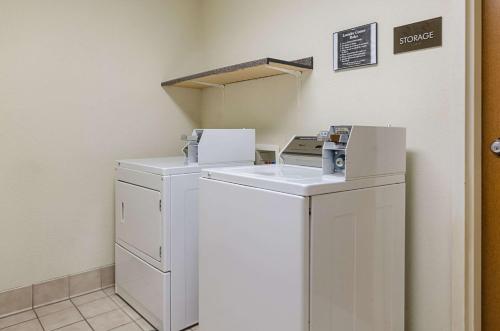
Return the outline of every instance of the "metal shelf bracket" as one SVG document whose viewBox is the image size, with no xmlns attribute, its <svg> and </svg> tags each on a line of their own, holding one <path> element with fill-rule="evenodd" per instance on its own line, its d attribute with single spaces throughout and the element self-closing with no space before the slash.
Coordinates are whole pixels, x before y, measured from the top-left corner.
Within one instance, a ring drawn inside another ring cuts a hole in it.
<svg viewBox="0 0 500 331">
<path fill-rule="evenodd" d="M 193 83 L 194 83 L 210 87 L 223 88 L 225 88 L 225 85 L 210 83 L 203 82 L 199 81 L 193 81 Z"/>
<path fill-rule="evenodd" d="M 302 74 L 302 72 L 300 71 L 291 70 L 283 68 L 277 67 L 270 65 L 265 65 L 265 67 L 270 69 L 278 71 L 291 75 L 295 77 L 300 77 Z"/>
</svg>

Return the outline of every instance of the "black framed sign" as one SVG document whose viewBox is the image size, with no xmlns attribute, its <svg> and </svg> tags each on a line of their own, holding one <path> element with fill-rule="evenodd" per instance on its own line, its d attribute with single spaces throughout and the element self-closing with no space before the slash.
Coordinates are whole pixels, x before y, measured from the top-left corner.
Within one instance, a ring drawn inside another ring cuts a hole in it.
<svg viewBox="0 0 500 331">
<path fill-rule="evenodd" d="M 333 58 L 335 71 L 345 69 L 377 64 L 377 22 L 350 29 L 344 30 L 333 34 L 334 53 Z"/>
</svg>

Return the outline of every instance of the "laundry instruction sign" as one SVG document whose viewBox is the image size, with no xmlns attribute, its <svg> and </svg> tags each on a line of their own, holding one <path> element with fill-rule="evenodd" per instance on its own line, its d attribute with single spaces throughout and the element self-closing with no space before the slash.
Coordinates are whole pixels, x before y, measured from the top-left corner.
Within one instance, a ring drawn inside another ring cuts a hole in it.
<svg viewBox="0 0 500 331">
<path fill-rule="evenodd" d="M 333 34 L 334 54 L 334 70 L 340 70 L 375 64 L 377 63 L 377 23 L 374 23 L 338 32 Z"/>
<path fill-rule="evenodd" d="M 442 46 L 442 17 L 435 18 L 394 28 L 394 54 L 434 47 Z"/>
</svg>

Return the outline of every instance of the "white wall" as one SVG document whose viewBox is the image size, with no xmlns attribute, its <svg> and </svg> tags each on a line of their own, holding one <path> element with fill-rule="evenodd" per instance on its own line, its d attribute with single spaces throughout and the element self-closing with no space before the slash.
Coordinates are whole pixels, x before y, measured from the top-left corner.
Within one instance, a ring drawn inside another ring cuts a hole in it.
<svg viewBox="0 0 500 331">
<path fill-rule="evenodd" d="M 160 82 L 189 70 L 195 70 L 198 39 L 199 3 L 191 0 L 93 0 L 77 1 L 55 0 L 0 0 L 0 290 L 26 285 L 39 281 L 113 263 L 114 222 L 113 217 L 113 161 L 120 158 L 147 157 L 179 154 L 181 133 L 186 133 L 199 123 L 199 94 L 191 91 L 178 91 L 168 94 L 160 87 Z"/>
<path fill-rule="evenodd" d="M 207 0 L 203 2 L 203 37 L 206 69 L 269 56 L 291 60 L 314 55 L 314 71 L 302 79 L 302 87 L 298 89 L 294 77 L 285 76 L 241 83 L 227 86 L 224 93 L 218 89 L 207 89 L 202 96 L 202 125 L 208 127 L 256 127 L 258 143 L 275 143 L 283 146 L 292 134 L 314 134 L 332 124 L 395 125 L 407 127 L 408 156 L 407 219 L 406 318 L 407 330 L 433 331 L 452 330 L 452 301 L 460 303 L 460 293 L 453 293 L 452 287 L 463 291 L 463 283 L 452 284 L 452 270 L 460 271 L 462 261 L 454 261 L 453 242 L 453 229 L 464 224 L 465 138 L 465 0 L 421 1 L 399 0 L 318 0 L 314 1 L 266 0 L 247 1 Z M 373 22 L 379 22 L 379 64 L 373 67 L 334 73 L 332 69 L 332 32 Z M 444 47 L 393 56 L 393 27 L 443 15 Z"/>
</svg>

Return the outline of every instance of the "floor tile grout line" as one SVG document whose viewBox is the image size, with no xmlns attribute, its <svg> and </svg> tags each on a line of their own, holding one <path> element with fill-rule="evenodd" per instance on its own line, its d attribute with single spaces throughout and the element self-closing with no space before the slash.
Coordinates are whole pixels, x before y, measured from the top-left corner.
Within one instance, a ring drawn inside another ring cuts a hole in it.
<svg viewBox="0 0 500 331">
<path fill-rule="evenodd" d="M 92 318 L 114 311 L 119 310 L 120 306 L 105 292 L 101 287 L 101 289 L 81 295 L 82 296 L 101 291 L 105 294 L 105 296 L 88 302 L 86 302 L 80 305 L 81 306 L 100 300 L 104 298 L 109 298 L 117 307 L 118 308 L 114 309 L 89 317 L 89 319 Z M 84 320 L 89 326 L 92 330 L 94 330 L 93 328 L 88 321 L 88 318 L 84 316 L 77 305 L 73 302 L 72 298 L 68 299 L 71 303 L 78 311 L 82 316 Z M 73 298 L 76 298 L 81 296 L 77 296 Z"/>
<path fill-rule="evenodd" d="M 82 320 L 74 322 L 58 328 L 56 329 L 50 330 L 52 331 L 56 331 L 61 329 L 75 324 L 80 323 L 86 320 L 84 319 L 82 319 Z"/>
<path fill-rule="evenodd" d="M 28 308 L 23 308 L 23 309 L 12 312 L 7 313 L 0 315 L 0 320 L 24 313 L 34 309 L 33 306 L 29 306 Z"/>
<path fill-rule="evenodd" d="M 123 326 L 127 325 L 132 324 L 136 325 L 139 329 L 139 330 L 143 331 L 143 329 L 136 323 L 134 322 L 136 321 L 131 321 L 133 322 L 130 322 L 120 325 L 115 328 L 110 329 L 107 331 L 112 331 L 122 327 Z"/>
<path fill-rule="evenodd" d="M 135 320 L 129 315 L 127 313 L 123 308 L 124 307 L 120 307 L 120 308 L 132 321 L 141 331 L 144 330 L 138 323 L 137 321 L 141 319 L 145 320 L 148 324 L 150 324 L 142 315 L 131 306 L 127 304 L 127 306 L 131 308 L 131 309 L 137 313 L 140 318 Z M 153 329 L 156 330 L 156 329 L 157 328 Z"/>
<path fill-rule="evenodd" d="M 116 330 L 116 329 L 121 327 L 124 326 L 128 325 L 129 324 L 133 324 L 133 322 L 129 322 L 131 323 L 125 323 L 127 324 L 120 325 L 111 329 L 107 330 L 108 331 Z"/>
<path fill-rule="evenodd" d="M 76 307 L 76 305 L 73 301 L 73 299 L 101 291 L 105 292 L 101 289 L 74 297 L 69 297 L 62 300 L 53 302 L 35 307 L 34 306 L 31 310 L 35 311 L 35 315 L 36 313 L 36 309 L 37 309 L 57 304 L 62 302 L 69 301 Z M 104 292 L 105 296 L 100 298 L 99 298 L 86 302 L 80 305 L 83 305 L 108 297 Z M 59 311 L 54 312 L 47 315 L 49 315 L 58 312 Z M 66 310 L 64 308 L 58 311 Z M 17 315 L 15 314 L 13 315 L 9 315 L 12 316 Z"/>
<path fill-rule="evenodd" d="M 141 326 L 130 316 L 129 316 L 123 308 L 122 306 L 118 305 L 120 310 L 131 319 L 132 323 L 136 325 L 141 330 L 143 330 Z M 135 311 L 142 319 L 144 317 L 138 313 L 134 308 L 124 301 L 127 305 L 129 307 Z M 112 295 L 115 295 L 121 298 L 119 295 L 117 295 L 115 291 L 114 291 Z M 111 295 L 105 292 L 105 293 L 111 300 Z"/>
<path fill-rule="evenodd" d="M 32 301 L 32 309 L 36 317 L 39 324 L 43 331 L 45 331 L 45 328 L 42 323 L 38 314 L 35 309 L 34 304 L 34 286 L 32 283 L 31 287 Z"/>
<path fill-rule="evenodd" d="M 143 329 L 137 322 L 136 320 L 135 320 L 124 311 L 122 307 L 119 308 L 131 319 L 133 324 L 134 324 L 142 331 Z M 136 312 L 141 318 L 143 318 L 142 314 L 141 316 L 136 310 Z M 135 309 L 132 308 L 134 307 L 129 306 L 129 307 L 135 311 Z"/>
<path fill-rule="evenodd" d="M 103 315 L 107 313 L 113 312 L 119 310 L 125 314 L 131 321 L 129 321 L 123 324 L 117 326 L 107 331 L 109 331 L 117 328 L 134 322 L 134 321 L 121 307 L 117 305 L 118 307 L 117 309 L 113 309 L 113 310 L 98 314 L 89 318 L 92 318 Z M 85 320 L 92 330 L 94 330 L 88 321 L 87 318 L 84 317 Z M 83 314 L 82 315 L 83 317 Z"/>
<path fill-rule="evenodd" d="M 120 307 L 120 308 L 132 321 L 141 331 L 145 330 L 137 323 L 138 320 L 143 319 L 149 324 L 149 322 L 137 311 L 131 306 L 127 304 L 128 308 L 129 307 L 137 313 L 140 317 L 139 319 L 135 320 L 130 316 L 123 310 L 123 307 Z M 157 328 L 153 329 L 156 330 L 156 329 Z"/>
<path fill-rule="evenodd" d="M 37 313 L 38 319 L 45 318 L 45 317 L 60 313 L 71 309 L 74 307 L 67 307 L 68 308 L 61 309 L 57 311 L 52 312 L 49 314 L 47 314 L 42 316 L 38 316 L 38 315 Z M 72 305 L 74 306 L 74 304 Z"/>
<path fill-rule="evenodd" d="M 38 314 L 34 308 L 33 311 L 35 315 L 37 320 L 41 327 L 43 331 L 45 331 L 45 329 L 42 323 L 41 324 L 40 316 L 39 318 Z"/>
<path fill-rule="evenodd" d="M 68 299 L 69 300 L 76 306 L 76 305 L 73 301 L 73 299 L 87 295 L 89 295 L 93 293 L 98 293 L 96 292 L 102 291 L 105 295 L 104 297 L 98 298 L 84 303 L 80 304 L 80 306 L 83 305 L 102 299 L 105 297 L 108 297 L 106 293 L 101 289 L 99 290 L 98 290 L 91 292 L 78 296 L 73 297 Z"/>
<path fill-rule="evenodd" d="M 39 324 L 43 331 L 45 331 L 45 328 L 42 323 L 40 319 L 38 317 L 37 320 Z"/>
<path fill-rule="evenodd" d="M 115 327 L 112 330 L 128 324 L 135 324 L 139 329 L 143 330 L 143 328 L 138 324 L 137 320 L 144 319 L 149 325 L 149 322 L 138 312 L 124 301 L 125 305 L 122 306 L 116 303 L 111 297 L 117 293 L 110 294 L 109 296 L 106 292 L 106 297 L 109 297 L 117 307 L 117 308 L 106 312 L 95 315 L 88 318 L 92 318 L 114 311 L 119 310 L 125 314 L 130 320 L 130 321 Z M 90 324 L 87 319 L 82 313 L 76 304 L 70 299 L 63 300 L 65 301 L 69 301 L 73 307 L 62 309 L 43 316 L 42 317 L 62 312 L 63 311 L 68 310 L 74 307 L 82 317 L 82 320 L 60 327 L 53 330 L 55 331 L 74 324 L 79 323 L 83 321 L 89 326 L 91 330 L 94 330 Z M 31 309 L 36 317 L 22 322 L 21 322 L 8 326 L 9 327 L 34 320 L 38 320 L 43 330 L 46 331 L 41 322 L 40 317 L 34 309 Z M 124 309 L 124 307 L 128 307 L 137 313 L 140 318 L 139 319 L 135 319 L 127 313 Z M 87 303 L 94 302 L 100 299 L 95 299 L 97 300 L 90 301 Z M 190 329 L 185 330 L 189 331 Z M 39 308 L 44 306 L 40 306 Z"/>
<path fill-rule="evenodd" d="M 118 328 L 126 325 L 131 324 L 134 322 L 132 321 L 133 322 L 128 322 L 117 326 L 112 328 L 112 329 L 107 330 L 109 331 L 114 330 Z"/>
<path fill-rule="evenodd" d="M 79 313 L 82 317 L 85 322 L 89 327 L 90 329 L 94 331 L 94 329 L 90 324 L 87 319 L 82 313 L 78 307 L 70 300 L 71 303 Z"/>
<path fill-rule="evenodd" d="M 40 317 L 44 317 L 50 315 L 66 310 L 71 309 L 69 308 L 62 309 L 43 316 L 39 316 L 35 309 L 37 309 L 52 305 L 54 305 L 65 301 L 69 301 L 77 310 L 89 327 L 94 330 L 87 320 L 83 315 L 76 305 L 72 300 L 72 299 L 76 298 L 101 291 L 106 295 L 97 299 L 86 302 L 82 305 L 93 302 L 106 297 L 113 301 L 113 302 L 118 308 L 108 311 L 109 312 L 117 310 L 121 310 L 123 312 L 134 322 L 134 320 L 110 297 L 112 296 L 103 291 L 114 286 L 112 285 L 107 287 L 98 289 L 84 294 L 72 297 L 68 297 L 64 299 L 57 301 L 41 305 L 35 307 L 33 304 L 33 290 L 32 293 L 32 304 L 30 309 L 22 312 L 16 313 L 0 318 L 0 320 L 21 314 L 32 311 L 35 317 L 1 328 L 0 331 L 17 325 L 35 320 L 37 320 L 41 327 L 43 331 L 46 331 L 41 321 Z M 81 322 L 82 321 L 78 321 L 59 328 L 54 330 L 58 330 L 64 327 Z M 106 313 L 101 313 L 91 317 L 90 318 L 96 317 Z"/>
<path fill-rule="evenodd" d="M 34 286 L 32 283 L 31 288 L 31 309 L 34 311 L 35 304 L 34 299 Z"/>
<path fill-rule="evenodd" d="M 143 329 L 137 322 L 137 320 L 135 320 L 124 310 L 122 306 L 119 306 L 119 308 L 124 314 L 130 318 L 133 324 L 134 324 L 142 331 Z M 141 318 L 145 320 L 144 317 L 131 306 L 125 301 L 122 299 L 128 307 L 135 311 L 140 317 Z M 121 298 L 120 296 L 115 293 L 113 294 L 116 295 Z M 128 322 L 127 324 L 129 324 Z"/>
<path fill-rule="evenodd" d="M 118 295 L 117 295 L 115 291 L 112 293 L 114 294 L 110 295 L 105 292 L 105 293 L 111 300 L 111 296 L 114 295 L 118 296 L 118 297 L 124 301 L 126 305 L 132 309 L 139 315 L 141 319 L 144 319 L 149 325 L 149 322 L 138 312 L 124 300 Z M 125 312 L 122 306 L 118 305 L 120 310 L 124 313 L 131 319 L 133 324 L 135 324 L 141 331 L 145 330 L 137 323 L 137 320 L 135 320 Z M 156 329 L 157 328 L 153 329 L 156 330 Z"/>
<path fill-rule="evenodd" d="M 115 310 L 120 310 L 120 307 L 118 307 L 114 309 L 104 312 L 100 313 L 99 314 L 88 317 L 88 318 L 84 316 L 83 315 L 79 309 L 75 306 L 76 308 L 80 313 L 85 320 L 92 319 L 99 316 L 112 312 L 117 311 Z"/>
<path fill-rule="evenodd" d="M 37 319 L 38 319 L 38 317 L 35 312 L 34 309 L 31 309 L 35 315 L 35 317 L 30 319 L 13 324 L 2 328 L 0 328 L 0 330 L 3 330 L 7 328 L 21 324 L 27 322 Z M 29 312 L 29 310 L 24 312 L 23 312 L 16 314 L 15 314 L 1 318 L 0 317 L 0 321 L 5 318 L 11 317 L 13 316 L 27 312 Z"/>
<path fill-rule="evenodd" d="M 48 306 L 53 305 L 66 301 L 70 300 L 70 297 L 65 297 L 49 302 L 45 303 L 35 306 L 32 307 L 33 310 Z"/>
<path fill-rule="evenodd" d="M 47 306 L 52 305 L 66 301 L 72 301 L 72 299 L 80 297 L 101 291 L 104 292 L 104 290 L 110 288 L 108 287 L 104 288 L 100 287 L 102 288 L 95 289 L 89 292 L 78 294 L 74 296 L 69 295 L 66 297 L 57 299 L 53 301 L 41 304 L 42 305 L 35 306 L 33 302 L 31 309 L 33 310 Z M 93 300 L 92 300 L 87 303 L 89 303 L 100 299 L 101 298 Z M 33 293 L 32 295 L 32 300 L 34 300 Z M 14 313 L 16 314 L 9 315 L 12 316 L 17 314 L 19 313 Z M 9 316 L 4 316 L 7 317 Z"/>
<path fill-rule="evenodd" d="M 78 308 L 70 300 L 70 303 L 74 306 L 72 307 L 67 308 L 42 316 L 41 317 L 49 316 L 55 314 L 75 308 L 82 318 L 82 320 L 77 321 L 60 327 L 56 329 L 50 330 L 53 331 L 58 330 L 65 327 L 78 323 L 85 320 L 85 318 Z M 41 322 L 40 318 L 39 316 L 38 318 L 39 322 L 43 330 L 45 331 L 45 328 Z M 89 324 L 89 327 L 93 330 L 91 326 Z M 35 313 L 37 316 L 39 315 L 35 312 Z"/>
<path fill-rule="evenodd" d="M 107 296 L 111 296 L 104 291 L 104 290 L 103 291 Z M 115 289 L 113 290 L 113 294 L 116 294 Z M 110 288 L 111 288 L 111 286 L 107 288 L 106 289 L 106 290 Z"/>
</svg>

